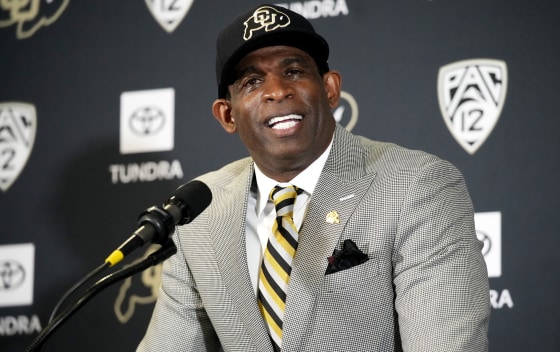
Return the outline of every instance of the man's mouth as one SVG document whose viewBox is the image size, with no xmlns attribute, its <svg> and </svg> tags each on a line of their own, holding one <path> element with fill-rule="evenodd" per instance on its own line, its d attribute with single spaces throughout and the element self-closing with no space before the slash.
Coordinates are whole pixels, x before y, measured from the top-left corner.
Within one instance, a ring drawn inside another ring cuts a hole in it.
<svg viewBox="0 0 560 352">
<path fill-rule="evenodd" d="M 302 120 L 302 116 L 300 115 L 291 114 L 289 115 L 279 117 L 275 117 L 269 120 L 268 123 L 268 127 L 279 130 L 288 129 L 293 127 Z"/>
</svg>

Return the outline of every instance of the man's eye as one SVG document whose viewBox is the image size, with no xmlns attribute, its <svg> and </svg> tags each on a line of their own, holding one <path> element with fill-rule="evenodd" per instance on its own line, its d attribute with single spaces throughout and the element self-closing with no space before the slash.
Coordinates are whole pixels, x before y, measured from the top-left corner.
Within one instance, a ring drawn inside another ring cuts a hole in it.
<svg viewBox="0 0 560 352">
<path fill-rule="evenodd" d="M 247 79 L 246 79 L 243 85 L 246 86 L 253 86 L 257 84 L 258 84 L 259 80 L 256 78 L 249 78 Z"/>
<path fill-rule="evenodd" d="M 288 76 L 297 75 L 302 73 L 302 71 L 298 69 L 291 69 L 286 72 L 286 73 Z"/>
</svg>

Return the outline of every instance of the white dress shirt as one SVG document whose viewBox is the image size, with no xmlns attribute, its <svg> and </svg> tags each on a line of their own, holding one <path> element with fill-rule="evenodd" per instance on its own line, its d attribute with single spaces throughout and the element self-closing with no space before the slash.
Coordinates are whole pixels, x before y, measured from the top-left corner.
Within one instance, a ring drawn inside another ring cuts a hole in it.
<svg viewBox="0 0 560 352">
<path fill-rule="evenodd" d="M 259 271 L 264 253 L 272 228 L 276 215 L 273 202 L 269 199 L 269 195 L 272 188 L 277 185 L 283 186 L 292 185 L 298 187 L 304 191 L 297 196 L 294 208 L 294 222 L 299 232 L 304 220 L 308 203 L 317 183 L 332 146 L 332 140 L 331 143 L 320 157 L 294 178 L 287 183 L 280 183 L 264 175 L 255 163 L 255 172 L 257 187 L 252 187 L 248 201 L 246 239 L 246 244 L 248 267 L 255 294 L 257 292 Z"/>
</svg>

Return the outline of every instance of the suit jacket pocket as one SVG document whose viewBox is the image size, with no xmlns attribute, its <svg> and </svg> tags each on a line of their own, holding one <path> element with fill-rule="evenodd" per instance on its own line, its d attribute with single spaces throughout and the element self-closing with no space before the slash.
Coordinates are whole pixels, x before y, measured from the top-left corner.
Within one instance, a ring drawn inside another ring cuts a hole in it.
<svg viewBox="0 0 560 352">
<path fill-rule="evenodd" d="M 325 292 L 330 292 L 359 289 L 361 286 L 364 290 L 368 285 L 368 281 L 377 279 L 375 278 L 379 273 L 379 264 L 376 258 L 371 257 L 368 261 L 348 269 L 325 275 L 323 285 Z"/>
</svg>

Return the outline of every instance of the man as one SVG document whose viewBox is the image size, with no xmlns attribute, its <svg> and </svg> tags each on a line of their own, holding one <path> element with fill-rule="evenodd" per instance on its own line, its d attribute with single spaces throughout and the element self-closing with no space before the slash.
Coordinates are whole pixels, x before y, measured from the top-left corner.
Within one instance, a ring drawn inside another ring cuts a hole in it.
<svg viewBox="0 0 560 352">
<path fill-rule="evenodd" d="M 304 18 L 282 7 L 263 5 L 249 10 L 226 27 L 218 38 L 216 63 L 219 97 L 212 106 L 214 116 L 228 133 L 237 133 L 251 155 L 199 178 L 211 188 L 214 202 L 191 224 L 179 227 L 173 238 L 178 248 L 177 254 L 164 263 L 162 287 L 148 331 L 138 351 L 293 351 L 486 351 L 489 313 L 488 280 L 480 244 L 475 235 L 471 202 L 462 176 L 452 165 L 429 154 L 355 136 L 336 124 L 331 111 L 339 104 L 341 76 L 328 68 L 328 45 Z M 295 206 L 288 220 L 275 213 L 283 210 L 268 197 L 288 189 L 291 195 L 282 200 Z M 291 239 L 281 241 L 281 257 L 272 265 L 275 233 L 291 235 L 295 246 L 286 246 Z M 273 271 L 286 265 L 285 274 Z M 288 187 L 270 192 L 277 185 Z M 286 282 L 276 284 L 278 276 Z"/>
</svg>

